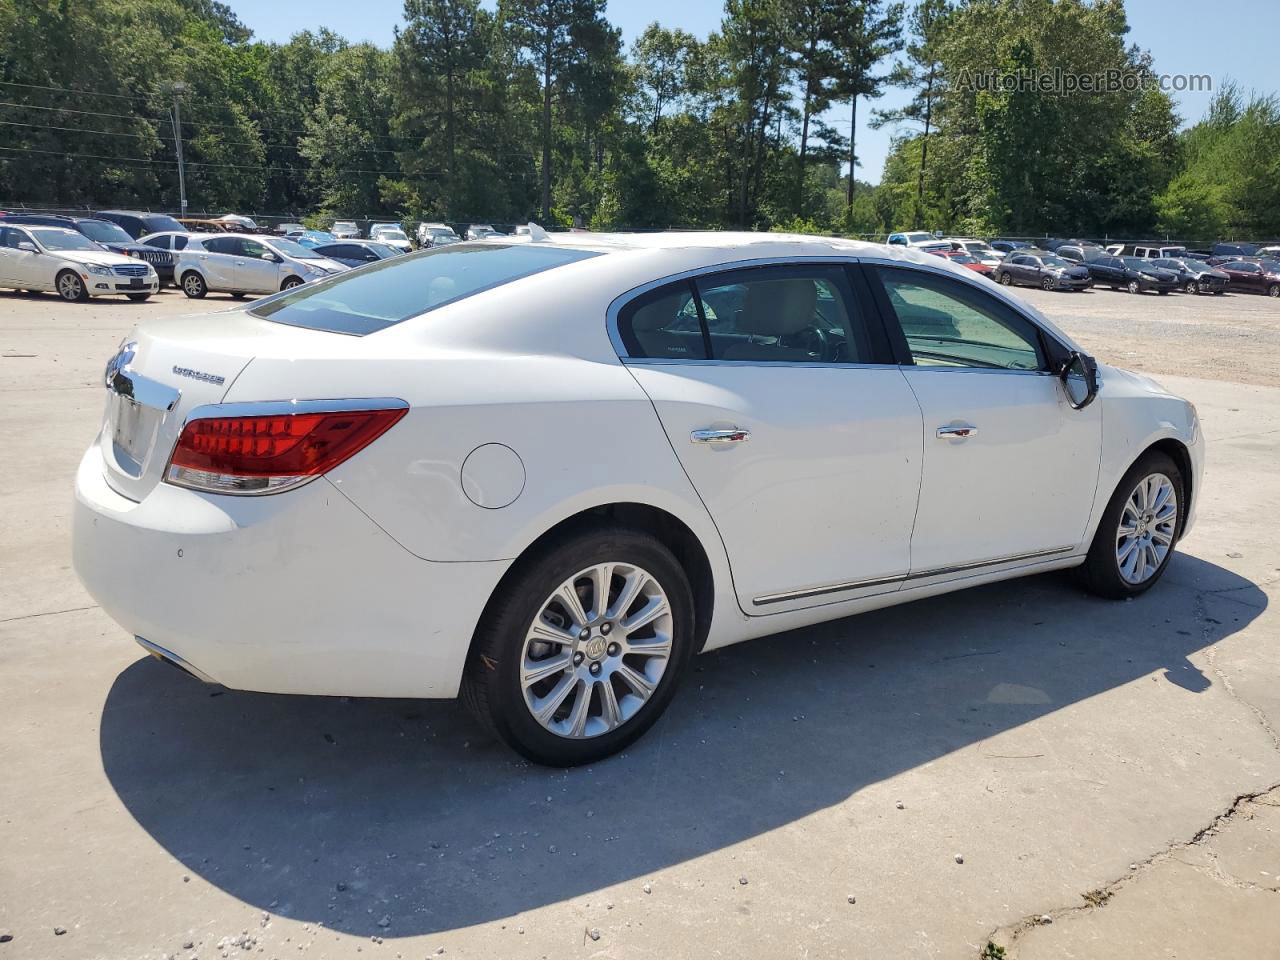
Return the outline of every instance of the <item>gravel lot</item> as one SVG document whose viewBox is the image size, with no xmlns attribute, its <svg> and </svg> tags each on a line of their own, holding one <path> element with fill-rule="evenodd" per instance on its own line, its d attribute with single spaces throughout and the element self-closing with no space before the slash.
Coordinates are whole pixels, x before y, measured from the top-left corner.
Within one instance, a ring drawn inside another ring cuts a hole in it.
<svg viewBox="0 0 1280 960">
<path fill-rule="evenodd" d="M 1249 295 L 1218 298 L 1028 291 L 1024 294 L 1103 359 L 1149 372 L 1198 404 L 1210 448 L 1198 524 L 1157 589 L 1130 604 L 1096 602 L 1054 574 L 995 585 L 752 642 L 702 657 L 666 718 L 625 756 L 569 772 L 530 767 L 484 737 L 454 703 L 275 697 L 208 689 L 149 659 L 85 596 L 69 567 L 68 522 L 72 472 L 101 417 L 101 366 L 136 320 L 232 307 L 229 297 L 194 303 L 172 290 L 143 305 L 0 293 L 0 434 L 9 467 L 0 497 L 0 956 L 15 958 L 426 957 L 978 957 L 990 939 L 1009 948 L 1009 958 L 1271 957 L 1280 937 L 1280 621 L 1271 605 L 1280 579 L 1276 516 L 1280 516 L 1280 303 Z"/>
</svg>

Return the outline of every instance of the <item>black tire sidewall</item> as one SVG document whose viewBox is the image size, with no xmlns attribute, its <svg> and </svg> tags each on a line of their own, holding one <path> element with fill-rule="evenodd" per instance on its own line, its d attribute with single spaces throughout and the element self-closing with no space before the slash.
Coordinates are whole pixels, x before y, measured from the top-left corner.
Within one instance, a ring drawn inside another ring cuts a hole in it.
<svg viewBox="0 0 1280 960">
<path fill-rule="evenodd" d="M 466 682 L 482 687 L 466 699 L 501 738 L 523 756 L 537 763 L 563 767 L 593 762 L 625 748 L 645 732 L 666 709 L 694 652 L 694 601 L 687 575 L 671 552 L 659 540 L 640 532 L 620 528 L 583 532 L 524 560 L 504 581 L 479 626 Z M 528 711 L 519 681 L 519 669 L 525 633 L 543 604 L 562 582 L 580 570 L 607 561 L 634 563 L 655 577 L 666 593 L 673 615 L 672 656 L 656 691 L 634 717 L 616 731 L 577 741 L 560 737 L 543 728 Z"/>
<path fill-rule="evenodd" d="M 1152 449 L 1139 458 L 1125 474 L 1117 486 L 1100 520 L 1084 566 L 1087 586 L 1095 593 L 1111 599 L 1125 599 L 1137 596 L 1145 592 L 1161 579 L 1171 562 L 1185 523 L 1187 506 L 1186 495 L 1186 481 L 1176 463 L 1166 454 Z M 1140 584 L 1131 584 L 1120 575 L 1115 555 L 1115 537 L 1124 503 L 1142 478 L 1154 473 L 1162 473 L 1174 483 L 1178 499 L 1178 518 L 1174 541 L 1156 573 Z"/>
<path fill-rule="evenodd" d="M 181 279 L 180 286 L 183 292 L 188 298 L 197 299 L 201 299 L 207 294 L 208 290 L 207 285 L 201 276 L 193 271 L 184 275 Z M 198 292 L 194 293 L 188 290 L 187 279 L 194 276 L 199 282 L 199 287 Z"/>
</svg>

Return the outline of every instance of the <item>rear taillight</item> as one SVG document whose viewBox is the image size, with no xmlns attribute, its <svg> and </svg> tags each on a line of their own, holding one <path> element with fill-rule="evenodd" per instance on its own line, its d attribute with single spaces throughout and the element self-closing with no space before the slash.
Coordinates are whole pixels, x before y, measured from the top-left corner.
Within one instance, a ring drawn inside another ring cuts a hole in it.
<svg viewBox="0 0 1280 960">
<path fill-rule="evenodd" d="M 321 475 L 359 452 L 389 429 L 407 412 L 406 406 L 380 409 L 331 410 L 246 416 L 213 416 L 190 419 L 184 426 L 166 470 L 166 480 L 173 484 L 207 492 L 230 494 L 269 494 L 296 487 Z"/>
</svg>

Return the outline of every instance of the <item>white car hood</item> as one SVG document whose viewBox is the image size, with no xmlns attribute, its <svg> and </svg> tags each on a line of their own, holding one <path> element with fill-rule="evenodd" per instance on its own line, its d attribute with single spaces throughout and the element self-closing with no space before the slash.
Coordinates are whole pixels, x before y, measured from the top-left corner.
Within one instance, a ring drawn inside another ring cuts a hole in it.
<svg viewBox="0 0 1280 960">
<path fill-rule="evenodd" d="M 146 261 L 144 261 L 107 251 L 72 250 L 64 251 L 51 251 L 56 255 L 71 261 L 99 265 L 112 266 L 128 264 L 139 265 L 146 265 Z"/>
</svg>

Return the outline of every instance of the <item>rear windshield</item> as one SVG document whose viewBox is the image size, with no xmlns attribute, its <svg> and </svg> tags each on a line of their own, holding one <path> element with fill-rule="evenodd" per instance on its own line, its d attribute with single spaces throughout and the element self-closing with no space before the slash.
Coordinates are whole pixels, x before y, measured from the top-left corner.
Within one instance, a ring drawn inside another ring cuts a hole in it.
<svg viewBox="0 0 1280 960">
<path fill-rule="evenodd" d="M 434 248 L 377 262 L 362 269 L 303 286 L 261 302 L 249 311 L 254 316 L 305 328 L 361 336 L 378 331 L 438 307 L 551 268 L 599 255 L 591 252 L 540 245 L 507 245 L 485 244 Z"/>
</svg>

